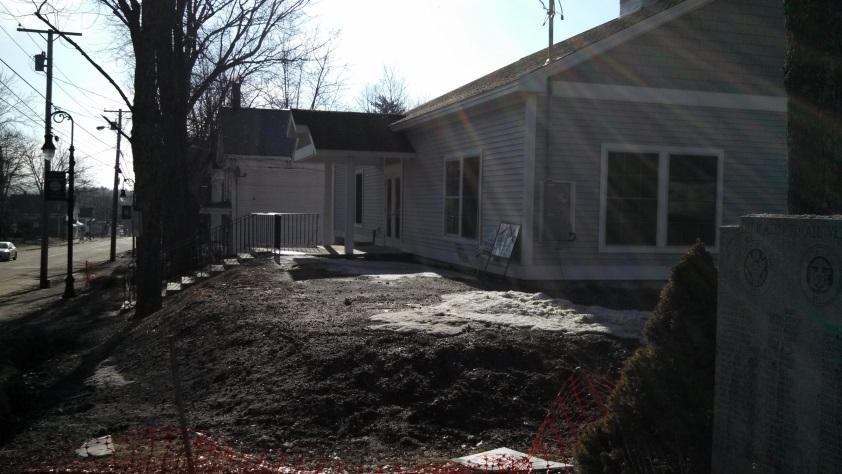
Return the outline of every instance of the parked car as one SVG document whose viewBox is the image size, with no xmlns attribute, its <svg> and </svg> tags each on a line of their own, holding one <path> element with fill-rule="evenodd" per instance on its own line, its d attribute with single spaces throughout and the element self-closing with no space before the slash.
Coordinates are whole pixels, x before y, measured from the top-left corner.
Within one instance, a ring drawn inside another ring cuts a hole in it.
<svg viewBox="0 0 842 474">
<path fill-rule="evenodd" d="M 16 248 L 13 243 L 9 242 L 0 242 L 0 261 L 16 260 L 18 252 Z"/>
</svg>

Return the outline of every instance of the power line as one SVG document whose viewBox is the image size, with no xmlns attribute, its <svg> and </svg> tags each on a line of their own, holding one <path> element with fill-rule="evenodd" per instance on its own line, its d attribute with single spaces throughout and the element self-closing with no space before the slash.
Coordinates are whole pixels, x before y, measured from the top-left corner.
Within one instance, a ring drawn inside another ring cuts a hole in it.
<svg viewBox="0 0 842 474">
<path fill-rule="evenodd" d="M 0 97 L 3 101 L 19 113 L 19 114 L 33 123 L 37 126 L 41 125 L 40 120 L 34 118 L 27 113 L 23 111 L 15 105 Z M 35 111 L 24 101 L 4 82 L 0 81 L 0 83 L 22 104 L 38 118 L 38 113 Z M 82 153 L 82 157 L 86 157 L 92 159 L 105 166 L 110 167 L 110 165 L 94 157 L 87 153 Z M 53 129 L 53 133 L 61 139 L 67 141 L 68 139 L 66 135 L 57 129 Z M 109 145 L 96 137 L 93 138 L 96 138 L 108 147 L 107 149 L 97 153 L 98 154 L 112 149 L 115 147 Z M 89 133 L 83 128 L 80 129 Z M 91 143 L 82 143 L 88 145 Z M 57 109 L 61 109 L 58 106 Z"/>
<path fill-rule="evenodd" d="M 18 77 L 22 80 L 31 88 L 38 94 L 43 98 L 47 99 L 46 98 L 41 92 L 30 83 L 22 76 L 12 67 L 1 58 L 0 57 L 0 62 L 1 62 Z"/>
<path fill-rule="evenodd" d="M 8 31 L 0 24 L 0 28 L 12 41 L 16 46 L 28 56 L 30 56 L 30 53 L 25 50 Z M 0 5 L 1 6 L 5 7 L 1 2 Z"/>
<path fill-rule="evenodd" d="M 4 81 L 0 80 L 0 85 L 4 86 L 18 101 L 24 105 L 31 111 L 35 114 L 36 118 L 39 114 L 25 101 L 7 84 Z"/>
<path fill-rule="evenodd" d="M 13 68 L 0 57 L 0 61 L 18 77 L 43 98 L 47 99 L 41 92 L 30 83 Z M 89 113 L 73 110 L 69 108 L 56 106 L 57 109 L 62 109 L 74 114 L 80 115 L 80 116 L 84 115 L 94 120 L 99 120 L 99 118 L 91 113 Z M 81 107 L 86 107 L 76 100 L 71 94 L 58 84 L 55 85 Z M 80 129 L 92 137 L 97 141 L 105 145 L 109 145 L 98 137 L 97 137 L 85 128 Z M 8 85 L 4 84 L 7 89 L 11 90 Z M 18 96 L 18 100 L 22 101 Z"/>
<path fill-rule="evenodd" d="M 0 96 L 0 100 L 1 100 L 8 105 L 18 112 L 20 115 L 36 124 L 36 125 L 40 125 L 39 121 L 34 119 L 19 109 L 16 105 L 11 103 L 7 101 L 4 97 Z"/>
<path fill-rule="evenodd" d="M 54 77 L 54 80 L 67 84 L 77 89 L 85 95 L 92 94 L 100 97 L 115 103 L 122 103 L 122 102 L 104 95 L 95 92 L 77 85 L 70 80 L 58 67 L 54 65 L 54 71 L 61 75 L 65 79 L 61 79 Z M 14 38 L 7 30 L 0 25 L 0 29 L 3 29 L 4 33 L 10 38 L 27 57 L 31 57 L 31 53 L 25 50 Z M 39 50 L 40 46 L 31 36 L 27 36 Z M 46 41 L 42 33 L 38 35 Z"/>
<path fill-rule="evenodd" d="M 95 92 L 85 88 L 77 85 L 69 80 L 65 74 L 61 70 L 54 66 L 54 71 L 59 73 L 59 74 L 66 79 L 62 79 L 55 77 L 53 79 L 73 87 L 79 90 L 85 94 L 92 94 L 99 97 L 110 101 L 116 103 L 122 104 L 122 102 L 113 98 Z"/>
<path fill-rule="evenodd" d="M 0 57 L 0 61 L 18 77 L 43 98 L 46 98 L 42 93 L 24 78 L 13 68 Z M 81 112 L 70 109 L 66 107 L 60 107 L 56 106 L 56 108 L 65 110 L 73 114 L 84 115 L 97 121 L 99 118 L 90 113 Z M 85 128 L 81 128 L 81 130 L 96 140 L 104 145 L 109 145 L 98 137 L 97 137 Z M 60 89 L 79 105 L 85 107 L 73 98 L 73 95 L 68 92 L 63 88 L 58 85 L 56 86 Z M 4 83 L 7 89 L 11 91 L 10 87 Z M 25 102 L 21 99 L 15 94 L 18 99 L 22 102 Z M 30 106 L 30 110 L 37 114 Z"/>
<path fill-rule="evenodd" d="M 34 119 L 20 109 L 14 104 L 7 101 L 4 97 L 0 96 L 0 100 L 7 104 L 19 113 L 24 118 L 28 120 L 37 126 L 41 126 L 40 120 Z M 90 159 L 105 167 L 110 169 L 111 165 L 87 153 L 80 150 L 80 158 L 86 159 Z M 67 137 L 62 134 L 58 130 L 54 130 L 54 134 L 62 139 L 67 140 Z M 97 154 L 114 149 L 113 146 L 108 149 L 100 151 Z M 124 169 L 121 165 L 121 172 Z"/>
</svg>

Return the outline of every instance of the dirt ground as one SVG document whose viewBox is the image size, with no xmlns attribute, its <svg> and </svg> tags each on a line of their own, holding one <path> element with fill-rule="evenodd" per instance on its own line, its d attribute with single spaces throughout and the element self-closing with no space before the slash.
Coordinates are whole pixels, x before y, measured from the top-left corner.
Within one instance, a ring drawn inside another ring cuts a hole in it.
<svg viewBox="0 0 842 474">
<path fill-rule="evenodd" d="M 23 375 L 28 402 L 0 450 L 0 466 L 65 458 L 86 439 L 151 426 L 177 425 L 170 365 L 169 340 L 175 345 L 189 426 L 250 453 L 263 450 L 357 462 L 408 462 L 444 459 L 502 446 L 526 451 L 557 390 L 577 367 L 612 378 L 638 342 L 599 334 L 570 334 L 484 324 L 452 336 L 371 329 L 370 315 L 439 302 L 442 294 L 474 290 L 482 285 L 471 279 L 437 278 L 375 279 L 334 274 L 316 260 L 280 260 L 264 257 L 233 268 L 168 299 L 163 310 L 137 324 L 118 311 L 121 295 L 116 289 L 92 300 L 70 316 L 43 324 L 58 341 L 45 352 L 50 355 L 16 362 Z M 0 334 L 0 345 L 11 333 L 20 341 L 21 327 Z M 27 321 L 30 333 L 38 321 Z"/>
</svg>

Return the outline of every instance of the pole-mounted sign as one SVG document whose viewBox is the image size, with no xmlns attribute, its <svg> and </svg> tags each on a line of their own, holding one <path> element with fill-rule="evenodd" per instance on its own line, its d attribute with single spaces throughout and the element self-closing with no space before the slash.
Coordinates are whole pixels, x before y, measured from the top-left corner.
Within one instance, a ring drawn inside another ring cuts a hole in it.
<svg viewBox="0 0 842 474">
<path fill-rule="evenodd" d="M 67 201 L 66 190 L 66 176 L 64 171 L 47 171 L 46 175 L 44 188 L 45 192 L 44 199 L 50 201 Z"/>
</svg>

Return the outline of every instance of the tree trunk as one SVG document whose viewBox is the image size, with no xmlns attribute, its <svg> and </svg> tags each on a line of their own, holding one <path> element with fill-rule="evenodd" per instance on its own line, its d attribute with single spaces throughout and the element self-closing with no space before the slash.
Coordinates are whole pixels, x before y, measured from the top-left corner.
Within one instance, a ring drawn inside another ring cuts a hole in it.
<svg viewBox="0 0 842 474">
<path fill-rule="evenodd" d="M 790 99 L 788 132 L 789 136 L 789 208 L 791 213 L 830 214 L 842 212 L 842 93 L 842 43 L 842 11 L 837 0 L 785 0 L 789 46 L 787 56 L 785 83 Z"/>
<path fill-rule="evenodd" d="M 198 217 L 198 210 L 193 201 L 190 185 L 191 154 L 188 146 L 187 127 L 190 75 L 184 55 L 183 32 L 184 13 L 179 10 L 179 5 L 175 2 L 167 5 L 169 35 L 158 37 L 157 65 L 160 83 L 162 136 L 163 144 L 164 195 L 167 203 L 173 203 L 163 208 L 164 239 L 170 272 L 173 277 L 193 270 L 196 245 L 196 228 Z"/>
<path fill-rule="evenodd" d="M 136 179 L 136 202 L 141 211 L 141 232 L 137 246 L 137 303 L 135 317 L 145 317 L 160 309 L 162 300 L 161 293 L 161 267 L 160 263 L 161 241 L 160 209 L 161 205 L 160 164 L 159 134 L 156 126 L 159 116 L 157 97 L 157 85 L 155 69 L 155 51 L 150 37 L 156 21 L 155 8 L 143 8 L 142 30 L 136 32 L 133 41 L 135 48 L 134 106 L 133 111 L 132 146 L 134 168 Z"/>
</svg>

